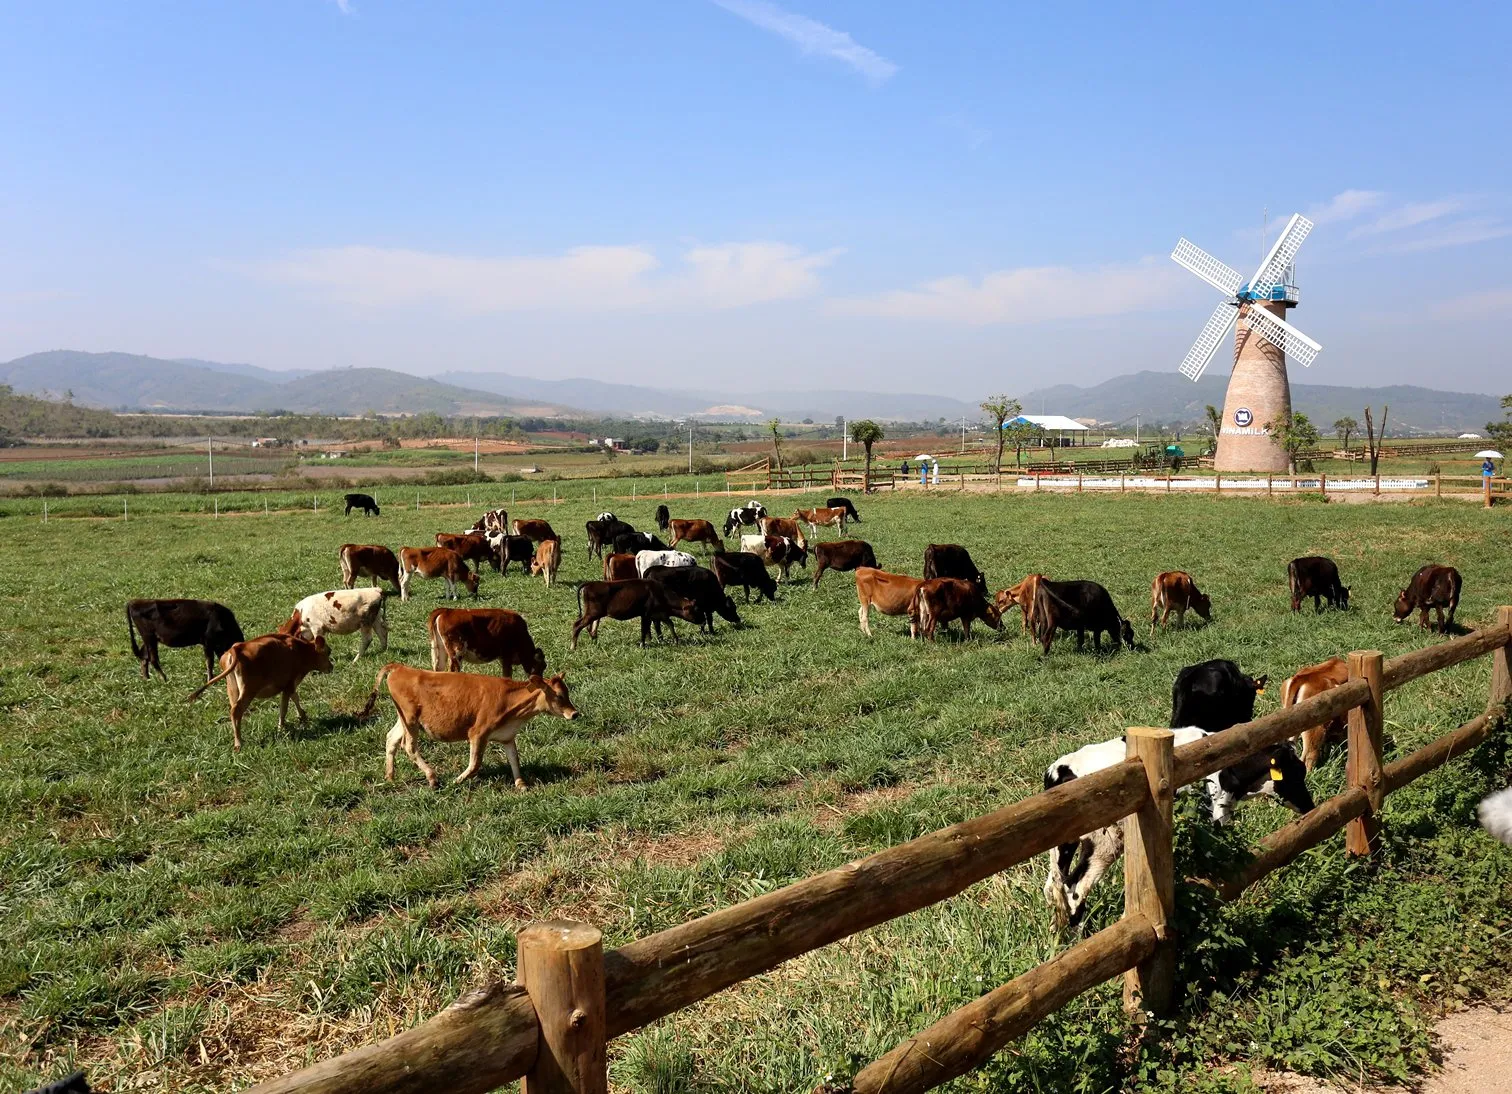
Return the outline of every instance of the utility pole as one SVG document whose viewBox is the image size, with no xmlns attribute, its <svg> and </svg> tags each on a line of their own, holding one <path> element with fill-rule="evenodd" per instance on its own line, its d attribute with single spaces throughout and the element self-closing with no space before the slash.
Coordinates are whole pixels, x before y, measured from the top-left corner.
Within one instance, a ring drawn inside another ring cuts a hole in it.
<svg viewBox="0 0 1512 1094">
<path fill-rule="evenodd" d="M 694 427 L 691 418 L 689 424 L 688 459 L 688 468 L 690 475 L 693 471 L 693 439 Z"/>
<path fill-rule="evenodd" d="M 966 431 L 966 416 L 963 414 L 961 422 L 961 436 L 960 455 L 964 455 Z"/>
<path fill-rule="evenodd" d="M 209 464 L 209 484 L 212 488 L 214 481 L 213 460 L 213 438 L 207 438 L 207 452 Z"/>
<path fill-rule="evenodd" d="M 848 420 L 843 418 L 842 419 L 842 463 L 848 459 Z"/>
<path fill-rule="evenodd" d="M 1140 419 L 1138 415 L 1136 415 L 1136 444 L 1140 443 L 1139 442 L 1140 436 Z"/>
<path fill-rule="evenodd" d="M 475 468 L 475 476 L 479 470 L 479 441 L 477 436 L 475 434 Z"/>
</svg>

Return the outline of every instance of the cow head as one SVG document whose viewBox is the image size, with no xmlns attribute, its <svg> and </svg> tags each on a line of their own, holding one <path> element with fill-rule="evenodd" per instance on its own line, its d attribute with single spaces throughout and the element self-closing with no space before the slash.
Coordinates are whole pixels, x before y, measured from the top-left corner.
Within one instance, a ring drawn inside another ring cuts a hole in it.
<svg viewBox="0 0 1512 1094">
<path fill-rule="evenodd" d="M 723 603 L 716 608 L 718 614 L 736 626 L 742 626 L 734 600 L 726 594 L 723 598 Z"/>
<path fill-rule="evenodd" d="M 1120 636 L 1124 644 L 1130 649 L 1136 649 L 1136 644 L 1134 630 L 1129 620 L 1120 618 Z"/>
<path fill-rule="evenodd" d="M 546 711 L 560 716 L 567 720 L 573 720 L 579 716 L 579 712 L 572 704 L 564 676 L 560 673 L 548 679 L 541 674 L 532 674 L 528 681 L 539 688 L 546 705 Z"/>
<path fill-rule="evenodd" d="M 478 573 L 468 570 L 464 566 L 464 572 L 462 580 L 471 595 L 475 599 L 479 597 L 479 592 L 480 578 Z"/>
<path fill-rule="evenodd" d="M 546 658 L 544 652 L 539 647 L 535 647 L 529 657 L 528 663 L 524 667 L 528 676 L 544 676 L 546 669 Z"/>
<path fill-rule="evenodd" d="M 995 630 L 1001 630 L 1001 611 L 995 604 L 984 600 L 982 606 L 981 619 L 990 627 Z"/>
<path fill-rule="evenodd" d="M 1338 588 L 1338 601 L 1340 609 L 1347 609 L 1348 607 L 1350 588 L 1341 584 Z"/>
<path fill-rule="evenodd" d="M 1408 590 L 1402 589 L 1396 597 L 1393 613 L 1394 623 L 1402 624 L 1410 614 L 1413 608 L 1413 603 Z"/>
<path fill-rule="evenodd" d="M 1211 598 L 1206 594 L 1194 590 L 1190 598 L 1190 607 L 1206 622 L 1212 622 L 1211 605 Z"/>
<path fill-rule="evenodd" d="M 330 673 L 334 668 L 331 660 L 329 648 L 323 636 L 315 638 L 310 644 L 313 648 L 314 652 L 312 671 L 324 673 Z"/>
<path fill-rule="evenodd" d="M 702 618 L 702 613 L 695 601 L 684 596 L 668 596 L 670 613 L 689 622 L 698 623 Z"/>
</svg>

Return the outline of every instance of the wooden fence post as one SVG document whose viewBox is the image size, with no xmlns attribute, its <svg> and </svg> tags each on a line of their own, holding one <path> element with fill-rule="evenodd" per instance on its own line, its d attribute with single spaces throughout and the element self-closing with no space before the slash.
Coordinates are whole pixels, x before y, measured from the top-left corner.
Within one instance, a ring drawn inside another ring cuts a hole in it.
<svg viewBox="0 0 1512 1094">
<path fill-rule="evenodd" d="M 1325 500 L 1327 496 L 1326 479 L 1326 472 L 1320 472 L 1320 487 L 1322 496 Z"/>
<path fill-rule="evenodd" d="M 1346 779 L 1350 788 L 1362 788 L 1369 798 L 1371 809 L 1366 815 L 1350 822 L 1346 830 L 1346 848 L 1349 854 L 1364 856 L 1372 854 L 1379 844 L 1379 813 L 1384 803 L 1386 792 L 1382 774 L 1383 680 L 1383 657 L 1379 651 L 1355 651 L 1347 655 L 1350 681 L 1366 680 L 1370 687 L 1370 696 L 1364 704 L 1349 711 Z"/>
<path fill-rule="evenodd" d="M 1484 507 L 1488 509 L 1492 508 L 1492 484 L 1491 477 L 1483 475 Z"/>
<path fill-rule="evenodd" d="M 1492 654 L 1492 675 L 1490 689 L 1490 704 L 1496 705 L 1512 699 L 1512 647 L 1504 646 Z M 1500 606 L 1497 611 L 1497 624 L 1512 633 L 1512 606 Z"/>
<path fill-rule="evenodd" d="M 1123 995 L 1125 1007 L 1131 1014 L 1149 1013 L 1158 1017 L 1168 1013 L 1173 1003 L 1175 972 L 1175 941 L 1169 925 L 1175 911 L 1175 897 L 1172 834 L 1174 783 L 1173 732 L 1167 728 L 1131 727 L 1126 733 L 1127 757 L 1143 762 L 1151 795 L 1138 811 L 1125 818 L 1125 916 L 1142 915 L 1150 922 L 1160 943 L 1152 956 L 1125 974 Z"/>
<path fill-rule="evenodd" d="M 1378 496 L 1380 493 L 1380 476 L 1378 472 L 1374 478 L 1374 494 Z"/>
<path fill-rule="evenodd" d="M 1171 491 L 1172 473 L 1170 469 L 1168 469 L 1166 477 L 1166 491 L 1169 495 Z"/>
<path fill-rule="evenodd" d="M 607 1094 L 605 983 L 601 931 L 586 924 L 559 920 L 531 924 L 517 934 L 518 977 L 537 1013 L 540 1029 L 540 1046 L 534 1067 L 522 1080 L 522 1094 Z"/>
<path fill-rule="evenodd" d="M 1442 474 L 1440 472 L 1435 474 L 1435 497 L 1442 497 L 1441 482 L 1442 484 Z"/>
<path fill-rule="evenodd" d="M 1083 489 L 1083 478 L 1081 473 L 1078 469 L 1077 476 L 1077 492 L 1081 493 Z M 1488 484 L 1487 504 L 1489 507 L 1489 486 Z"/>
</svg>

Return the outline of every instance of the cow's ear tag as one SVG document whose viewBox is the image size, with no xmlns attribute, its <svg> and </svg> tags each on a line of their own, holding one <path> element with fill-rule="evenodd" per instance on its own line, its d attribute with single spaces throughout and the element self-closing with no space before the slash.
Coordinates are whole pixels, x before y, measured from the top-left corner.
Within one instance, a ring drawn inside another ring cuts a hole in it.
<svg viewBox="0 0 1512 1094">
<path fill-rule="evenodd" d="M 1256 691 L 1257 697 L 1265 694 L 1267 689 L 1261 688 Z"/>
<path fill-rule="evenodd" d="M 1270 776 L 1273 782 L 1278 782 L 1283 781 L 1283 774 L 1277 765 L 1272 763 L 1270 770 Z"/>
</svg>

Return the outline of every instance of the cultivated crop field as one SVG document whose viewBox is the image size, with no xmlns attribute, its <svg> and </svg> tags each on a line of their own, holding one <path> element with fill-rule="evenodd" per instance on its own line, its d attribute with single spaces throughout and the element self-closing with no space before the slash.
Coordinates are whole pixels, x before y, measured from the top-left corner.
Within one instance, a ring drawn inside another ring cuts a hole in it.
<svg viewBox="0 0 1512 1094">
<path fill-rule="evenodd" d="M 860 635 L 850 575 L 784 588 L 778 604 L 740 605 L 746 628 L 639 649 L 636 624 L 603 623 L 598 643 L 567 650 L 576 581 L 601 576 L 585 555 L 582 522 L 603 507 L 646 529 L 656 501 L 523 503 L 511 515 L 547 516 L 564 538 L 562 585 L 484 571 L 481 604 L 523 611 L 553 671 L 564 671 L 582 718 L 533 721 L 519 736 L 527 790 L 519 792 L 497 748 L 473 783 L 433 791 L 401 754 L 394 783 L 382 780 L 383 738 L 394 717 L 386 696 L 367 722 L 356 717 L 385 659 L 430 666 L 423 625 L 443 587 L 417 580 L 412 601 L 389 600 L 390 651 L 350 665 L 356 636 L 332 639 L 335 670 L 300 689 L 312 722 L 275 731 L 276 702 L 255 706 L 233 755 L 223 688 L 184 704 L 203 677 L 199 650 L 163 651 L 170 682 L 142 681 L 127 644 L 122 604 L 132 596 L 212 598 L 231 606 L 249 636 L 275 628 L 302 595 L 339 585 L 338 544 L 422 545 L 471 523 L 499 486 L 473 488 L 475 508 L 390 509 L 374 520 L 330 510 L 223 516 L 148 511 L 129 520 L 39 518 L 8 504 L 0 588 L 0 1088 L 13 1089 L 82 1065 L 99 1088 L 225 1091 L 408 1028 L 478 979 L 513 976 L 513 931 L 533 918 L 584 918 L 613 945 L 1036 792 L 1047 761 L 1136 724 L 1167 725 L 1171 682 L 1182 665 L 1222 656 L 1272 680 L 1257 709 L 1274 710 L 1290 670 L 1354 648 L 1400 652 L 1439 639 L 1389 621 L 1392 595 L 1423 562 L 1454 564 L 1466 578 L 1460 622 L 1476 627 L 1512 600 L 1508 512 L 1458 504 L 1336 505 L 1309 499 L 918 494 L 862 500 L 854 535 L 872 542 L 884 567 L 918 574 L 927 542 L 965 543 L 997 589 L 1031 571 L 1104 582 L 1139 633 L 1143 649 L 1098 656 L 1063 638 L 1045 659 L 1008 618 L 1001 636 L 975 627 L 972 642 L 910 643 L 902 620 L 873 618 L 874 639 Z M 1429 1061 L 1427 1025 L 1439 1005 L 1508 992 L 1512 856 L 1472 825 L 1474 801 L 1505 779 L 1504 743 L 1495 737 L 1474 757 L 1452 763 L 1389 799 L 1381 859 L 1348 863 L 1337 838 L 1225 909 L 1184 887 L 1186 1008 L 1160 1038 L 1131 1042 L 1114 983 L 1083 997 L 954 1090 L 1246 1090 L 1245 1060 L 1316 1073 L 1399 1077 Z M 951 901 L 810 955 L 611 1046 L 611 1078 L 622 1090 L 805 1090 L 848 1073 L 948 1011 L 1053 953 L 1041 861 L 1004 873 Z M 1483 659 L 1402 688 L 1388 704 L 1388 755 L 1414 748 L 1482 711 L 1489 668 Z M 1218 839 L 1182 805 L 1178 875 L 1199 875 L 1291 816 L 1258 800 Z M 1146 637 L 1150 578 L 1188 568 L 1214 600 L 1216 621 Z M 1336 557 L 1352 592 L 1348 613 L 1288 612 L 1285 561 L 1312 552 Z M 735 498 L 671 499 L 673 516 L 718 518 Z M 1095 895 L 1092 928 L 1120 914 L 1118 871 Z M 465 749 L 421 743 L 444 780 L 462 770 Z M 1343 782 L 1337 756 L 1310 780 L 1319 799 Z"/>
</svg>

